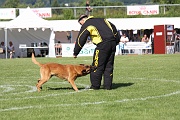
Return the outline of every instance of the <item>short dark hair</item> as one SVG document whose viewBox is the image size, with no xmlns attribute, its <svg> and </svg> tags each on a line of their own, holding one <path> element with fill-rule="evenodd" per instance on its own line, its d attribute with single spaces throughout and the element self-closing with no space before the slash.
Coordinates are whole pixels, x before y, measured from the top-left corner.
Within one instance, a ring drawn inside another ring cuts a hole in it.
<svg viewBox="0 0 180 120">
<path fill-rule="evenodd" d="M 88 18 L 88 16 L 83 14 L 82 16 L 81 14 L 78 20 L 79 23 L 83 18 Z"/>
</svg>

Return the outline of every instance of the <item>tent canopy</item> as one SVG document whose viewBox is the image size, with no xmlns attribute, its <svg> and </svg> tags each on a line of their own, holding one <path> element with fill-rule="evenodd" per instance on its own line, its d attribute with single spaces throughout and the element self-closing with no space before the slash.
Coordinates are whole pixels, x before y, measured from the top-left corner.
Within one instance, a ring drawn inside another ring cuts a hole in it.
<svg viewBox="0 0 180 120">
<path fill-rule="evenodd" d="M 9 41 L 12 41 L 14 45 L 15 49 L 15 57 L 20 56 L 21 52 L 21 49 L 19 49 L 19 45 L 22 44 L 26 44 L 26 46 L 30 47 L 31 45 L 31 43 L 40 43 L 44 42 L 48 44 L 49 50 L 49 56 L 51 57 L 55 57 L 55 50 L 51 48 L 53 47 L 54 49 L 54 34 L 51 24 L 49 23 L 50 22 L 39 17 L 28 7 L 25 11 L 16 18 L 6 23 L 6 26 L 4 27 L 5 33 L 5 37 L 4 35 L 6 46 L 8 46 Z"/>
<path fill-rule="evenodd" d="M 31 11 L 30 8 L 27 8 L 27 11 L 25 11 L 29 13 L 24 13 L 13 20 L 9 22 L 0 22 L 0 28 L 5 28 L 3 27 L 10 28 L 49 28 L 53 29 L 55 31 L 79 31 L 81 27 L 77 20 L 45 20 L 41 18 L 40 18 Z M 180 23 L 179 25 L 180 17 L 160 17 L 162 18 L 156 17 L 158 18 L 109 18 L 108 20 L 114 24 L 116 25 L 117 29 L 122 30 L 132 30 L 149 29 L 153 29 L 154 27 L 154 25 L 165 25 L 170 24 L 174 25 L 175 28 L 180 28 Z M 25 21 L 27 22 L 24 22 Z"/>
<path fill-rule="evenodd" d="M 53 20 L 49 21 L 53 27 L 53 30 L 56 31 L 79 31 L 81 27 L 81 26 L 78 22 L 78 20 Z"/>
<path fill-rule="evenodd" d="M 169 25 L 174 25 L 175 28 L 180 28 L 180 23 L 179 25 L 180 17 L 163 17 L 161 18 L 125 18 L 115 19 L 113 18 L 107 19 L 116 25 L 117 29 L 122 30 L 133 30 L 148 29 L 154 29 L 154 25 L 166 25 L 171 24 Z"/>
<path fill-rule="evenodd" d="M 10 21 L 6 24 L 6 28 L 52 28 L 52 26 L 48 23 L 50 22 L 39 17 L 34 13 L 32 11 L 29 7 L 24 12 L 14 19 Z"/>
<path fill-rule="evenodd" d="M 165 25 L 170 24 L 174 25 L 175 28 L 180 28 L 180 23 L 179 25 L 180 17 L 163 17 L 161 18 L 109 18 L 108 20 L 114 24 L 116 25 L 117 29 L 122 30 L 132 30 L 149 29 L 153 29 L 154 27 L 154 25 Z M 53 27 L 54 31 L 71 31 L 71 30 L 75 31 L 79 31 L 81 27 L 77 20 L 51 20 L 50 22 Z"/>
</svg>

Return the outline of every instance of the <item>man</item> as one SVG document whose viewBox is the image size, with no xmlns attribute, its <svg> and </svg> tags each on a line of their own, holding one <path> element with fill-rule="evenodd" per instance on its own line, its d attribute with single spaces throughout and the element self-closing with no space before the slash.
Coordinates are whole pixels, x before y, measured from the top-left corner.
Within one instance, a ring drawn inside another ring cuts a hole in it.
<svg viewBox="0 0 180 120">
<path fill-rule="evenodd" d="M 78 21 L 82 26 L 79 33 L 77 38 L 76 41 L 74 49 L 74 57 L 75 59 L 86 42 L 86 41 L 89 35 L 93 41 L 91 42 L 97 46 L 94 52 L 92 66 L 95 66 L 97 69 L 93 71 L 91 71 L 90 75 L 91 87 L 89 88 L 94 89 L 100 89 L 102 76 L 104 73 L 104 85 L 103 83 L 104 89 L 110 90 L 112 87 L 113 76 L 113 72 L 114 58 L 116 49 L 116 45 L 118 45 L 120 38 L 116 28 L 113 24 L 105 19 L 101 18 L 94 18 L 93 16 L 81 15 Z"/>
<path fill-rule="evenodd" d="M 89 0 L 87 0 L 86 3 L 86 12 L 85 13 L 88 17 L 90 14 L 91 11 L 92 13 L 92 8 L 90 7 Z"/>
<path fill-rule="evenodd" d="M 124 47 L 125 46 L 128 41 L 129 43 L 129 39 L 126 35 L 126 33 L 123 33 L 123 34 L 120 39 L 120 42 L 124 43 L 123 44 L 123 48 L 121 49 L 122 55 L 129 53 L 128 52 L 128 50 L 125 50 Z"/>
</svg>

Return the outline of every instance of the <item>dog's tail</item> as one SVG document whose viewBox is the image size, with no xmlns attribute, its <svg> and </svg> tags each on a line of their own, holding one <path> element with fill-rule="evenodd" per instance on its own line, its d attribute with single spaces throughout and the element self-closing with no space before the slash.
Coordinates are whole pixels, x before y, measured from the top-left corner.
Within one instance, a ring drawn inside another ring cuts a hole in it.
<svg viewBox="0 0 180 120">
<path fill-rule="evenodd" d="M 41 67 L 43 65 L 37 61 L 36 60 L 33 52 L 32 55 L 32 61 L 35 65 L 36 64 Z"/>
</svg>

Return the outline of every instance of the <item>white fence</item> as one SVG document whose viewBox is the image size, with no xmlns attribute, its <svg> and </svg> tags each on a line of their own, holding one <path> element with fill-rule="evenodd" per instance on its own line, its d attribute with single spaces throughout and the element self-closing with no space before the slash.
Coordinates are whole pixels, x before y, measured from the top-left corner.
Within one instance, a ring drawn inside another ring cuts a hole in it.
<svg viewBox="0 0 180 120">
<path fill-rule="evenodd" d="M 136 54 L 140 55 L 142 54 L 146 54 L 145 51 L 149 51 L 147 52 L 151 54 L 151 48 L 152 50 L 151 44 L 149 41 L 148 43 L 142 42 L 128 42 L 124 44 L 125 43 L 120 42 L 119 45 L 116 46 L 116 55 L 122 55 L 122 50 L 125 50 L 125 54 Z M 55 56 L 58 57 L 73 57 L 74 43 L 55 43 L 54 50 L 55 48 Z M 96 47 L 95 45 L 91 43 L 88 43 L 84 45 L 78 56 L 78 57 L 83 56 L 93 56 L 94 52 L 94 51 Z M 174 54 L 174 46 L 167 46 L 166 49 L 166 53 L 169 54 Z M 23 54 L 19 57 L 27 57 L 27 50 L 26 50 L 22 52 L 26 54 Z M 0 56 L 0 58 L 5 58 L 1 56 Z M 27 47 L 23 48 L 24 49 L 27 49 Z M 37 55 L 37 53 L 39 52 L 35 51 Z M 36 47 L 37 49 L 38 51 L 38 47 Z M 22 49 L 22 48 L 21 46 L 20 49 Z"/>
<path fill-rule="evenodd" d="M 128 6 L 123 5 L 121 6 L 91 6 L 93 9 L 92 13 L 91 14 L 91 15 L 95 15 L 97 12 L 98 11 L 103 11 L 103 15 L 106 16 L 110 17 L 114 16 L 110 14 L 109 15 L 108 10 L 114 9 L 120 12 L 125 15 L 127 14 L 127 8 Z M 79 17 L 80 13 L 81 15 L 83 10 L 84 11 L 86 7 L 85 6 L 83 7 L 51 7 L 52 11 L 52 14 L 63 14 L 63 12 L 61 11 L 66 10 L 72 10 L 73 14 L 73 16 L 74 18 Z M 179 7 L 180 5 L 180 4 L 161 4 L 157 5 L 159 6 L 159 14 L 166 14 L 168 12 L 169 8 L 174 7 Z M 14 8 L 17 10 L 22 9 L 20 8 Z M 140 5 L 143 6 L 150 6 L 148 5 Z M 135 4 L 134 6 L 136 6 Z"/>
<path fill-rule="evenodd" d="M 120 43 L 120 44 L 116 46 L 116 55 L 120 55 L 122 54 L 121 51 L 123 49 L 128 50 L 128 53 L 125 54 L 143 54 L 143 52 L 142 52 L 144 49 L 151 50 L 151 43 L 139 42 L 127 42 L 126 44 L 122 43 Z M 96 46 L 94 44 L 90 44 L 88 43 L 84 45 L 84 46 L 80 52 L 78 56 L 93 56 L 94 52 Z M 71 57 L 73 56 L 74 44 L 75 43 L 71 43 L 65 44 L 63 42 L 62 47 L 62 57 Z"/>
</svg>

